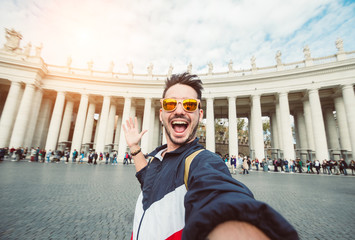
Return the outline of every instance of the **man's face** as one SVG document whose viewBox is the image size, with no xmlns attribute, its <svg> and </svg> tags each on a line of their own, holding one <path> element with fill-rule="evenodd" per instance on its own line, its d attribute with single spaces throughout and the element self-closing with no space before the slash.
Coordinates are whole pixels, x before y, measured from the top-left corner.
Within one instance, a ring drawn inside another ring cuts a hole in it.
<svg viewBox="0 0 355 240">
<path fill-rule="evenodd" d="M 196 137 L 196 133 L 198 126 L 200 120 L 201 122 L 203 115 L 203 109 L 198 109 L 193 112 L 189 112 L 185 111 L 181 103 L 179 101 L 175 110 L 170 112 L 160 109 L 160 119 L 164 126 L 167 136 L 167 142 L 169 150 L 175 149 L 184 144 L 192 141 Z M 192 87 L 185 85 L 180 84 L 176 84 L 168 89 L 166 93 L 164 98 L 172 98 L 180 100 L 185 99 L 197 99 L 197 93 Z"/>
</svg>

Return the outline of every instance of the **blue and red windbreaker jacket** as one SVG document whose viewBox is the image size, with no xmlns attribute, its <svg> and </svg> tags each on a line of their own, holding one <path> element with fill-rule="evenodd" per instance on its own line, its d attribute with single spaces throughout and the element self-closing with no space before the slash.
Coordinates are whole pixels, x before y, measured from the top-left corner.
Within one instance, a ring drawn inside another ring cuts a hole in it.
<svg viewBox="0 0 355 240">
<path fill-rule="evenodd" d="M 255 200 L 251 191 L 243 184 L 232 177 L 226 165 L 218 155 L 207 150 L 200 152 L 191 163 L 187 185 L 188 185 L 188 192 L 184 183 L 185 158 L 192 153 L 203 148 L 196 139 L 192 142 L 184 145 L 172 152 L 165 153 L 163 160 L 160 154 L 166 148 L 166 144 L 159 147 L 148 155 L 153 157 L 148 165 L 136 174 L 137 178 L 141 185 L 141 192 L 137 201 L 134 218 L 132 240 L 184 239 L 188 240 L 203 239 L 219 224 L 226 221 L 233 220 L 248 222 L 257 227 L 272 239 L 299 239 L 296 230 L 277 212 L 265 203 Z"/>
</svg>

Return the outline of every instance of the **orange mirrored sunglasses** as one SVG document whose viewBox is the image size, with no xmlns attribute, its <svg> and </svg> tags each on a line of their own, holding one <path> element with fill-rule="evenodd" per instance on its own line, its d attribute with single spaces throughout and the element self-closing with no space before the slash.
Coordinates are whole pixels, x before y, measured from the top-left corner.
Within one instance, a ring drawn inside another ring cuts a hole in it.
<svg viewBox="0 0 355 240">
<path fill-rule="evenodd" d="M 171 112 L 169 111 L 174 111 L 177 107 L 178 103 L 181 103 L 184 110 L 188 112 L 193 112 L 197 110 L 199 108 L 200 100 L 196 99 L 180 99 L 168 98 L 160 99 L 162 107 L 165 111 Z"/>
</svg>

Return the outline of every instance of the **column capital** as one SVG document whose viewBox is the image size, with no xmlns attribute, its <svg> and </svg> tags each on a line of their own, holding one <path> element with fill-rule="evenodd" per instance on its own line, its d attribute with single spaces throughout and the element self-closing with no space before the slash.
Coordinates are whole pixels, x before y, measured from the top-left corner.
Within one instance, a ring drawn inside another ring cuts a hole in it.
<svg viewBox="0 0 355 240">
<path fill-rule="evenodd" d="M 232 101 L 236 101 L 237 97 L 235 96 L 228 96 L 228 102 Z"/>
<path fill-rule="evenodd" d="M 11 81 L 11 85 L 16 85 L 20 86 L 21 84 L 21 82 L 17 81 Z"/>
<path fill-rule="evenodd" d="M 278 92 L 278 96 L 288 95 L 289 91 L 285 90 L 281 90 L 283 91 Z"/>
<path fill-rule="evenodd" d="M 259 93 L 255 93 L 257 94 L 252 94 L 251 97 L 253 99 L 257 98 L 260 99 L 261 98 L 261 94 Z"/>
<path fill-rule="evenodd" d="M 29 87 L 34 89 L 35 88 L 36 88 L 35 84 L 30 83 L 26 83 L 26 87 Z"/>
<path fill-rule="evenodd" d="M 81 97 L 85 97 L 89 98 L 90 96 L 90 94 L 86 93 L 79 93 Z"/>
<path fill-rule="evenodd" d="M 317 92 L 318 93 L 319 88 L 315 87 L 314 88 L 308 89 L 307 92 L 309 94 L 316 93 Z"/>
<path fill-rule="evenodd" d="M 211 103 L 212 102 L 213 103 L 214 102 L 214 98 L 212 97 L 207 97 L 206 99 L 205 97 L 206 103 Z"/>
<path fill-rule="evenodd" d="M 206 96 L 203 98 L 207 100 L 212 99 L 213 101 L 214 97 L 210 96 Z"/>
<path fill-rule="evenodd" d="M 341 88 L 342 90 L 347 89 L 351 89 L 349 88 L 353 89 L 353 84 L 343 84 L 345 85 L 341 85 Z"/>
<path fill-rule="evenodd" d="M 66 92 L 64 91 L 57 91 L 57 95 L 59 95 L 66 96 Z"/>
</svg>

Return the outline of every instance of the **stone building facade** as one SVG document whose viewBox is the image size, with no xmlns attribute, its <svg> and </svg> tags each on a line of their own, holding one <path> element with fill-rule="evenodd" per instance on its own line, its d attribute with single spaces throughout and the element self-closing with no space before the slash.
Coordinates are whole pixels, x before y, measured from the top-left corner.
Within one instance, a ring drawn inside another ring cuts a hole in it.
<svg viewBox="0 0 355 240">
<path fill-rule="evenodd" d="M 151 63 L 146 74 L 134 74 L 132 63 L 128 64 L 128 73 L 115 73 L 111 64 L 108 71 L 94 71 L 92 62 L 88 63 L 88 69 L 71 68 L 71 58 L 65 66 L 56 66 L 48 64 L 41 58 L 41 46 L 35 47 L 35 54 L 31 55 L 31 45 L 20 48 L 21 34 L 7 28 L 6 33 L 7 40 L 0 52 L 0 147 L 39 147 L 49 150 L 70 148 L 71 153 L 74 149 L 86 151 L 93 147 L 98 153 L 117 149 L 120 160 L 127 149 L 121 125 L 130 116 L 137 116 L 141 129 L 150 129 L 143 138 L 141 144 L 143 152 L 148 152 L 165 141 L 159 118 L 160 100 L 165 80 L 171 73 L 171 67 L 167 74 L 155 74 Z M 229 155 L 238 155 L 237 117 L 247 117 L 249 124 L 249 147 L 252 157 L 260 159 L 265 158 L 265 150 L 262 125 L 262 116 L 270 117 L 272 155 L 289 159 L 300 157 L 312 157 L 320 160 L 332 158 L 338 159 L 342 156 L 348 160 L 355 159 L 355 99 L 354 95 L 355 75 L 355 51 L 345 53 L 341 40 L 337 40 L 336 45 L 337 52 L 333 55 L 312 59 L 308 46 L 304 48 L 304 59 L 291 63 L 283 63 L 280 51 L 275 54 L 275 65 L 266 67 L 257 67 L 255 57 L 251 57 L 251 69 L 235 70 L 231 61 L 226 72 L 213 72 L 212 62 L 207 74 L 198 74 L 204 84 L 202 107 L 204 111 L 206 126 L 205 146 L 212 151 L 216 150 L 214 123 L 215 118 L 228 118 L 228 135 Z M 190 64 L 187 71 L 191 71 Z"/>
</svg>

